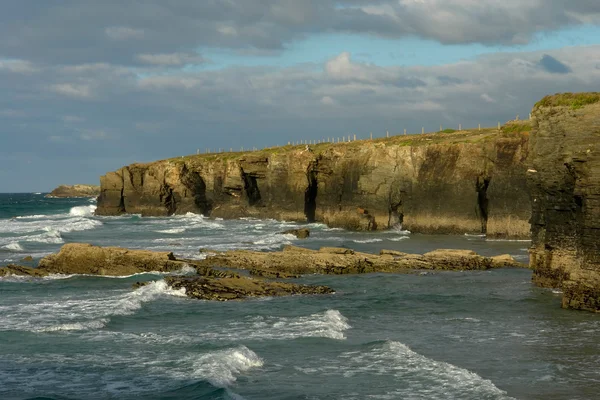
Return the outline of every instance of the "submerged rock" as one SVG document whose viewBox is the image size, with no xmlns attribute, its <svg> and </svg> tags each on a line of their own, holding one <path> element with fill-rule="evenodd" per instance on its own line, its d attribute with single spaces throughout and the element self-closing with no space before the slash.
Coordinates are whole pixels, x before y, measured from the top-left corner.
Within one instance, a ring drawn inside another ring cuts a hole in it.
<svg viewBox="0 0 600 400">
<path fill-rule="evenodd" d="M 522 268 L 527 266 L 517 262 L 509 256 L 503 256 L 497 259 L 481 256 L 472 251 L 464 250 L 437 250 L 422 255 L 383 250 L 380 255 L 357 252 L 351 249 L 325 247 L 318 250 L 313 250 L 292 246 L 286 246 L 281 252 L 263 252 L 244 250 L 234 250 L 210 255 L 204 260 L 198 261 L 198 264 L 208 267 L 223 267 L 249 270 L 252 275 L 265 276 L 273 276 L 277 273 L 292 274 L 354 274 L 378 272 L 409 272 L 415 270 L 483 270 L 502 267 L 515 267 Z"/>
<path fill-rule="evenodd" d="M 282 232 L 282 234 L 290 234 L 295 236 L 300 239 L 304 239 L 309 237 L 310 233 L 309 229 L 303 228 L 301 229 L 293 229 Z"/>
</svg>

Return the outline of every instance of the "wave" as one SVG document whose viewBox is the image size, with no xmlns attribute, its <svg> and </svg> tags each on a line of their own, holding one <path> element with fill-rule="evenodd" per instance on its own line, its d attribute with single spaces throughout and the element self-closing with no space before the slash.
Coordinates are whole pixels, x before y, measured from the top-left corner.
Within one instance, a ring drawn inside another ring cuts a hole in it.
<svg viewBox="0 0 600 400">
<path fill-rule="evenodd" d="M 104 332 L 95 332 L 91 340 L 98 340 L 102 335 L 111 337 L 111 341 L 153 342 L 163 345 L 186 344 L 205 344 L 209 342 L 237 342 L 247 340 L 292 340 L 302 338 L 323 338 L 337 340 L 346 340 L 345 331 L 352 328 L 347 319 L 337 310 L 327 310 L 327 311 L 310 315 L 291 318 L 268 316 L 260 316 L 245 320 L 205 327 L 206 331 L 198 330 L 191 335 L 178 331 L 170 335 L 162 335 L 154 333 L 146 333 L 138 334 L 108 331 Z"/>
<path fill-rule="evenodd" d="M 361 239 L 353 240 L 353 242 L 358 243 L 364 244 L 369 243 L 383 242 L 383 239 L 377 238 L 373 238 L 371 239 Z"/>
<path fill-rule="evenodd" d="M 188 358 L 191 363 L 191 372 L 185 374 L 187 379 L 190 375 L 197 378 L 205 379 L 212 384 L 219 387 L 225 387 L 236 381 L 238 375 L 253 368 L 258 368 L 263 366 L 263 360 L 254 352 L 245 346 L 240 346 L 233 348 L 211 352 L 192 359 Z"/>
<path fill-rule="evenodd" d="M 70 212 L 68 213 L 72 216 L 77 216 L 82 217 L 93 216 L 94 213 L 98 206 L 94 205 L 89 205 L 87 206 L 78 206 L 71 208 Z"/>
<path fill-rule="evenodd" d="M 19 243 L 15 242 L 12 242 L 8 244 L 1 247 L 0 248 L 1 249 L 2 249 L 14 252 L 20 252 L 24 251 L 24 249 Z"/>
<path fill-rule="evenodd" d="M 408 239 L 410 239 L 410 237 L 408 236 L 399 236 L 401 237 L 389 238 L 388 239 L 388 240 L 396 242 L 401 241 Z"/>
<path fill-rule="evenodd" d="M 60 244 L 65 243 L 59 231 L 48 227 L 44 228 L 45 233 L 30 236 L 26 236 L 19 239 L 28 242 L 35 242 L 51 244 Z"/>
<path fill-rule="evenodd" d="M 319 360 L 320 364 L 313 367 L 296 369 L 308 374 L 342 375 L 347 379 L 357 375 L 363 376 L 371 376 L 374 381 L 380 376 L 395 376 L 396 387 L 390 392 L 385 393 L 393 398 L 420 398 L 477 399 L 490 398 L 507 400 L 512 398 L 504 391 L 495 386 L 492 381 L 484 378 L 473 372 L 449 363 L 431 359 L 410 349 L 407 345 L 396 341 L 387 341 L 367 345 L 368 349 L 364 351 L 356 351 L 343 353 L 336 359 Z"/>
<path fill-rule="evenodd" d="M 175 290 L 169 287 L 163 279 L 149 284 L 122 295 L 94 298 L 82 298 L 76 299 L 71 297 L 48 300 L 44 302 L 0 306 L 0 314 L 4 316 L 0 321 L 0 331 L 16 331 L 47 332 L 77 330 L 96 330 L 104 327 L 113 316 L 124 316 L 133 314 L 142 307 L 144 303 L 150 302 L 162 297 L 186 297 L 184 289 Z M 55 277 L 52 279 L 65 279 Z"/>
<path fill-rule="evenodd" d="M 156 231 L 157 233 L 172 234 L 177 234 L 184 233 L 186 230 L 186 228 L 171 228 L 173 229 L 160 230 Z"/>
</svg>

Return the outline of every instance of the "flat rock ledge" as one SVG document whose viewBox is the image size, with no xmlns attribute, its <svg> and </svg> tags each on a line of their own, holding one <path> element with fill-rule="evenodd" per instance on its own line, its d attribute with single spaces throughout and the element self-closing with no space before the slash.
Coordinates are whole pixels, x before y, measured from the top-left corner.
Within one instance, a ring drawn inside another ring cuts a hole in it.
<svg viewBox="0 0 600 400">
<path fill-rule="evenodd" d="M 87 244 L 72 243 L 64 245 L 58 253 L 50 255 L 40 260 L 38 268 L 10 265 L 0 268 L 0 276 L 26 276 L 39 278 L 54 274 L 80 274 L 114 276 L 125 276 L 147 272 L 176 273 L 192 266 L 196 271 L 196 275 L 175 275 L 165 276 L 164 280 L 174 289 L 185 288 L 188 297 L 196 299 L 224 301 L 256 297 L 270 297 L 303 294 L 329 294 L 334 292 L 331 288 L 324 286 L 313 286 L 271 281 L 260 278 L 242 276 L 234 272 L 215 269 L 198 264 L 192 260 L 179 260 L 170 252 L 157 252 L 145 250 L 134 250 L 116 247 L 100 247 Z M 143 286 L 149 282 L 137 282 L 134 287 Z"/>
<path fill-rule="evenodd" d="M 405 253 L 391 250 L 381 250 L 379 255 L 357 252 L 351 249 L 327 247 L 317 250 L 313 250 L 292 246 L 286 246 L 281 252 L 264 252 L 244 250 L 237 250 L 209 253 L 207 258 L 196 263 L 205 267 L 221 267 L 247 270 L 253 275 L 274 278 L 289 278 L 304 274 L 356 274 L 380 272 L 399 273 L 409 273 L 413 271 L 432 270 L 486 270 L 494 268 L 527 268 L 527 266 L 514 260 L 510 255 L 502 255 L 494 257 L 484 257 L 472 251 L 466 250 L 440 249 L 422 255 Z"/>
</svg>

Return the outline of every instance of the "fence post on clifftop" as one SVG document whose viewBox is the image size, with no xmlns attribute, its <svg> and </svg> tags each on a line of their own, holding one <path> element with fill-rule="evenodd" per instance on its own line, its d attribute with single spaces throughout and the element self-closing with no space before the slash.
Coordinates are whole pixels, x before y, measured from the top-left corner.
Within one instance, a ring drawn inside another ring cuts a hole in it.
<svg viewBox="0 0 600 400">
<path fill-rule="evenodd" d="M 462 124 L 459 124 L 459 131 L 462 131 Z"/>
<path fill-rule="evenodd" d="M 386 138 L 389 138 L 389 131 L 386 131 Z"/>
<path fill-rule="evenodd" d="M 407 133 L 406 127 L 404 130 L 404 135 L 408 134 Z"/>
<path fill-rule="evenodd" d="M 425 133 L 424 128 L 423 126 L 422 128 L 422 134 L 424 134 Z"/>
</svg>

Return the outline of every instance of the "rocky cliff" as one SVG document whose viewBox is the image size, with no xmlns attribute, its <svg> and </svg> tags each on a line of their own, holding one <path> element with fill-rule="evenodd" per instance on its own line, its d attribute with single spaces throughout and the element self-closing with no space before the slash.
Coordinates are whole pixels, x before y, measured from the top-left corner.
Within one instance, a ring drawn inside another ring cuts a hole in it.
<svg viewBox="0 0 600 400">
<path fill-rule="evenodd" d="M 532 242 L 530 265 L 534 270 L 534 282 L 541 286 L 561 288 L 563 292 L 563 307 L 596 311 L 600 311 L 600 94 L 566 94 L 547 97 L 540 101 L 533 110 L 532 133 L 530 144 L 530 166 L 528 170 L 532 204 Z"/>
<path fill-rule="evenodd" d="M 87 185 L 78 184 L 74 185 L 60 185 L 45 197 L 60 198 L 83 197 L 97 197 L 100 193 L 100 186 L 94 185 Z"/>
<path fill-rule="evenodd" d="M 232 218 L 246 216 L 265 217 L 301 221 L 317 221 L 354 230 L 377 230 L 400 225 L 415 232 L 458 233 L 485 233 L 503 236 L 528 236 L 530 210 L 526 179 L 528 139 L 527 126 L 500 130 L 494 129 L 391 137 L 386 139 L 281 147 L 252 152 L 195 155 L 143 164 L 133 164 L 101 177 L 101 192 L 96 213 L 103 215 L 115 215 L 125 213 L 159 216 L 192 212 L 218 217 Z"/>
</svg>

